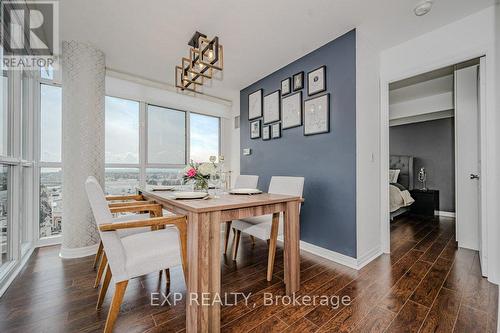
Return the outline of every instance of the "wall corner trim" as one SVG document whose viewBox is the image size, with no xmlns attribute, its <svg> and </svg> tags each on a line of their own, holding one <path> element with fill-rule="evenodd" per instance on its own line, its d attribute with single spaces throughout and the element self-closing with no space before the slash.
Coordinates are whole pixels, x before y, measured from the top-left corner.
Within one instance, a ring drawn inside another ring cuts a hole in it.
<svg viewBox="0 0 500 333">
<path fill-rule="evenodd" d="M 364 255 L 358 258 L 354 258 L 346 255 L 311 244 L 304 241 L 300 241 L 300 249 L 302 250 L 321 257 L 353 269 L 359 270 L 378 257 L 383 254 L 379 247 L 373 249 L 369 251 Z M 278 240 L 283 243 L 283 236 L 279 236 Z"/>
</svg>

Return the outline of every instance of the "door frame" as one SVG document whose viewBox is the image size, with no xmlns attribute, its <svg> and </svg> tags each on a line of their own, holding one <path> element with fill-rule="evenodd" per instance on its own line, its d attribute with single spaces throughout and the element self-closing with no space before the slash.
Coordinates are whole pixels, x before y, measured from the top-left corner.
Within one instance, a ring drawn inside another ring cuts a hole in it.
<svg viewBox="0 0 500 333">
<path fill-rule="evenodd" d="M 488 119 L 495 119 L 495 95 L 494 50 L 490 47 L 486 46 L 482 48 L 455 53 L 454 56 L 442 57 L 436 54 L 437 60 L 422 59 L 421 63 L 407 67 L 411 69 L 398 69 L 396 65 L 385 73 L 381 69 L 380 88 L 380 189 L 381 204 L 380 219 L 380 243 L 383 252 L 390 253 L 390 224 L 389 201 L 389 178 L 388 174 L 390 153 L 389 148 L 389 84 L 404 79 L 445 67 L 454 65 L 471 59 L 485 57 L 484 63 L 486 67 L 485 89 L 486 98 L 485 109 L 480 110 L 480 129 L 481 181 L 480 205 L 481 225 L 484 234 L 488 235 L 487 239 L 482 239 L 484 257 L 489 258 L 488 253 L 495 255 L 493 246 L 495 241 L 493 232 L 488 233 L 488 229 L 495 230 L 494 225 L 495 210 L 494 203 L 496 199 L 495 182 L 486 182 L 490 175 L 494 174 L 495 166 L 494 155 L 495 125 L 491 120 L 488 124 Z M 489 272 L 498 272 L 497 267 L 492 267 L 495 263 L 495 258 L 490 259 L 485 263 L 483 275 L 489 277 Z M 493 282 L 497 283 L 495 275 Z"/>
</svg>

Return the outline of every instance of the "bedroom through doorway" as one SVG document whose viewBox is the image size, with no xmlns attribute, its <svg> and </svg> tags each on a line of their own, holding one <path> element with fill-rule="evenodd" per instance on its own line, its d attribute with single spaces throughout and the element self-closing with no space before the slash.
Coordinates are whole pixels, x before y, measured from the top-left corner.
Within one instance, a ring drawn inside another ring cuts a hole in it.
<svg viewBox="0 0 500 333">
<path fill-rule="evenodd" d="M 486 257 L 482 255 L 482 233 L 480 209 L 481 185 L 480 141 L 482 89 L 481 74 L 481 57 L 394 82 L 389 85 L 389 171 L 390 247 L 394 249 L 401 247 L 411 247 L 417 251 L 422 251 L 424 256 L 436 256 L 425 260 L 434 262 L 446 246 L 455 246 L 480 251 L 481 267 L 486 261 Z M 427 251 L 432 245 L 433 251 Z"/>
</svg>

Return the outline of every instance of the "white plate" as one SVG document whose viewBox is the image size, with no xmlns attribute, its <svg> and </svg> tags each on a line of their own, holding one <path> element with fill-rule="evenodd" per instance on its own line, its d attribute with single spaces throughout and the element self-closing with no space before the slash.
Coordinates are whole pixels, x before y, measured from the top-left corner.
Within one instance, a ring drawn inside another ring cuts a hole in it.
<svg viewBox="0 0 500 333">
<path fill-rule="evenodd" d="M 245 188 L 235 188 L 237 189 L 233 189 L 228 193 L 233 194 L 239 194 L 246 195 L 259 194 L 263 192 L 257 189 Z"/>
<path fill-rule="evenodd" d="M 173 191 L 175 188 L 175 186 L 154 186 L 150 189 L 153 191 Z"/>
<path fill-rule="evenodd" d="M 207 194 L 209 193 L 201 192 L 175 192 L 171 194 L 173 195 L 175 199 L 202 199 L 209 195 Z"/>
</svg>

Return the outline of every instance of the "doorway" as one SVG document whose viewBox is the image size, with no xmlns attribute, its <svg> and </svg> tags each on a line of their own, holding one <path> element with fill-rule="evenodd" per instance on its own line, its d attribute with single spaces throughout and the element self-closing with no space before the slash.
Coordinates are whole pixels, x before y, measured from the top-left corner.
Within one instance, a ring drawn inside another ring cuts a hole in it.
<svg viewBox="0 0 500 333">
<path fill-rule="evenodd" d="M 387 154 L 389 183 L 381 188 L 389 193 L 390 220 L 416 215 L 434 219 L 438 222 L 443 219 L 453 222 L 453 230 L 458 246 L 479 251 L 483 276 L 487 275 L 486 227 L 481 212 L 485 206 L 481 199 L 484 190 L 482 174 L 481 156 L 484 146 L 481 139 L 483 134 L 485 104 L 484 57 L 474 59 L 392 82 L 388 86 L 388 125 L 385 129 L 390 147 Z M 388 236 L 391 225 L 388 219 L 382 222 L 382 241 L 386 240 L 387 249 L 399 243 Z M 396 186 L 401 194 L 401 207 L 393 207 L 396 190 Z M 394 178 L 395 173 L 401 173 L 401 177 Z"/>
</svg>

